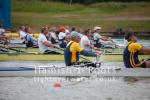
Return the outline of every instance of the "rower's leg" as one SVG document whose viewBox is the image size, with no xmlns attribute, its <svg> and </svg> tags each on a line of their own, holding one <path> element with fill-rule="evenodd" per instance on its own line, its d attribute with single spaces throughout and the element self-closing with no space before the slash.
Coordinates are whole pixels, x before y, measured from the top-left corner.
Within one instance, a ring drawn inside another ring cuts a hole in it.
<svg viewBox="0 0 150 100">
<path fill-rule="evenodd" d="M 148 68 L 150 68 L 150 60 L 146 60 L 148 61 L 145 61 L 147 69 Z"/>
<path fill-rule="evenodd" d="M 100 51 L 95 51 L 96 54 L 101 55 L 103 53 Z"/>
</svg>

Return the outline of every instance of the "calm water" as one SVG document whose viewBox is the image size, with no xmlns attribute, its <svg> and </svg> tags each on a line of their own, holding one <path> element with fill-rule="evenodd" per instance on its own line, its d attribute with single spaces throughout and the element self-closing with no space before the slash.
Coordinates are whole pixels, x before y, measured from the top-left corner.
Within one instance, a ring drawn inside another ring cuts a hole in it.
<svg viewBox="0 0 150 100">
<path fill-rule="evenodd" d="M 48 77 L 38 78 L 32 77 L 28 78 L 20 77 L 15 77 L 11 78 L 9 77 L 1 77 L 0 80 L 0 100 L 135 100 L 150 100 L 150 78 L 142 78 L 116 77 L 95 77 L 93 76 L 89 78 L 83 77 L 77 78 L 73 77 L 59 78 L 52 78 Z M 39 62 L 33 61 L 35 62 L 19 61 L 13 61 L 9 62 L 0 62 L 0 66 L 6 67 L 10 66 L 14 67 L 18 66 L 18 67 L 26 65 L 44 65 L 48 66 L 53 64 L 61 67 L 61 66 L 65 65 L 61 62 Z M 109 62 L 111 63 L 106 63 L 102 64 L 102 67 L 109 66 L 118 66 L 123 67 L 123 63 L 121 62 Z M 61 87 L 54 87 L 55 82 L 60 83 Z"/>
<path fill-rule="evenodd" d="M 150 42 L 149 44 L 150 40 L 150 39 L 138 39 L 138 41 L 136 41 L 146 47 L 150 48 Z M 112 39 L 118 44 L 120 44 L 124 45 L 128 42 L 127 41 L 123 39 L 125 38 L 114 38 L 116 39 Z"/>
</svg>

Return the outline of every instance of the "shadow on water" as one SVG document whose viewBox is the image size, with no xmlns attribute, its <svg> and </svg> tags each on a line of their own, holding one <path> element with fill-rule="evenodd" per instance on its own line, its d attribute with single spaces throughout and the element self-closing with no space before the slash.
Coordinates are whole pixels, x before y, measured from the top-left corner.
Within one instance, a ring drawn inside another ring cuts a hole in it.
<svg viewBox="0 0 150 100">
<path fill-rule="evenodd" d="M 134 85 L 139 82 L 143 82 L 149 84 L 150 84 L 150 80 L 149 82 L 150 78 L 148 77 L 123 77 L 123 81 L 124 81 L 129 85 Z"/>
</svg>

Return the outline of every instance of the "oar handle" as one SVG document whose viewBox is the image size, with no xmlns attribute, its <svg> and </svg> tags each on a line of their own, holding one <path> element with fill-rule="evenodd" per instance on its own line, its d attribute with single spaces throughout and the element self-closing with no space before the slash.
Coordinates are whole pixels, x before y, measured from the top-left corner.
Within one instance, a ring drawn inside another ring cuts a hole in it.
<svg viewBox="0 0 150 100">
<path fill-rule="evenodd" d="M 114 40 L 113 42 L 112 38 L 110 41 L 116 46 L 114 47 L 118 47 L 118 46 Z"/>
<path fill-rule="evenodd" d="M 84 57 L 80 56 L 79 57 L 87 61 L 91 61 L 90 62 L 92 61 Z"/>
</svg>

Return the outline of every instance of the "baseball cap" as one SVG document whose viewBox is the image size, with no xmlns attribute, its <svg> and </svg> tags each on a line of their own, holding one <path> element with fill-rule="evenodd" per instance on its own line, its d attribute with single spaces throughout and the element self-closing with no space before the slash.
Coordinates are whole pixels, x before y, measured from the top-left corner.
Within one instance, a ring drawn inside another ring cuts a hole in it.
<svg viewBox="0 0 150 100">
<path fill-rule="evenodd" d="M 81 35 L 77 32 L 76 31 L 72 31 L 71 33 L 71 37 L 74 37 L 79 36 Z"/>
<path fill-rule="evenodd" d="M 60 28 L 59 26 L 59 31 L 64 31 L 65 29 L 65 27 L 61 26 Z"/>
<path fill-rule="evenodd" d="M 93 28 L 95 29 L 93 30 L 98 30 L 103 29 L 101 27 L 97 26 Z"/>
</svg>

